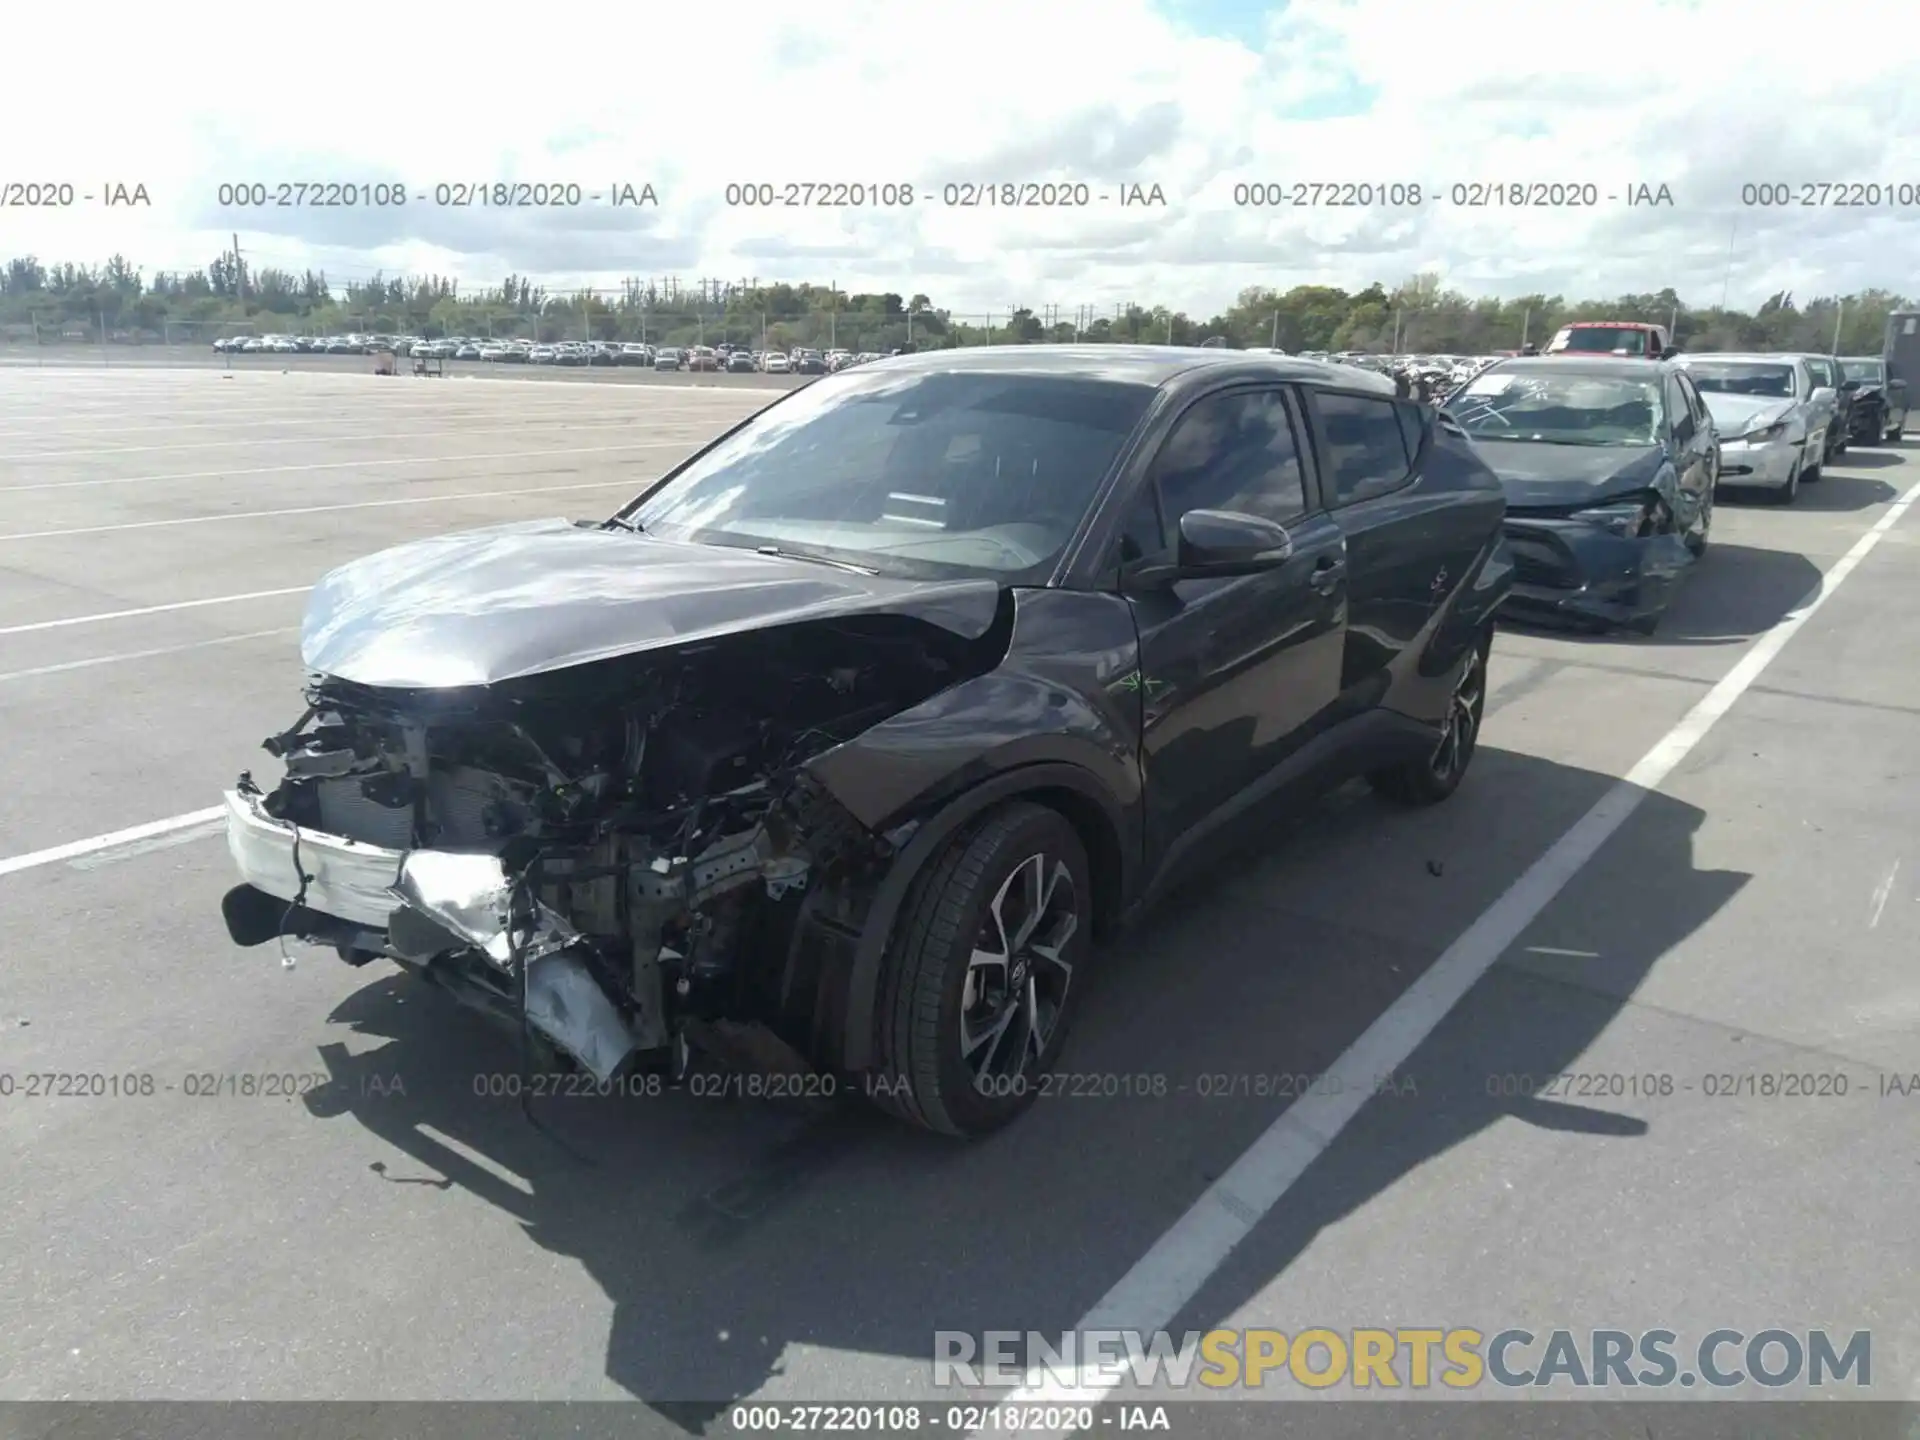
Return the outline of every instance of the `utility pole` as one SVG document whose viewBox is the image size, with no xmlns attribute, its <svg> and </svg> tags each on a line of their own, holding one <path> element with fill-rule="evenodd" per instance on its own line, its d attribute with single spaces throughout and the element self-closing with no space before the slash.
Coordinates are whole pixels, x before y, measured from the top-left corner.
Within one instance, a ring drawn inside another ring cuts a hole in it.
<svg viewBox="0 0 1920 1440">
<path fill-rule="evenodd" d="M 1727 305 L 1731 274 L 1734 261 L 1734 242 L 1738 226 L 1738 217 L 1737 212 L 1730 226 L 1726 265 L 1723 277 L 1723 291 L 1719 309 L 1724 313 Z"/>
<path fill-rule="evenodd" d="M 1837 357 L 1840 353 L 1843 323 L 1846 307 L 1846 300 L 1842 298 L 1838 305 L 1831 353 Z"/>
<path fill-rule="evenodd" d="M 245 269 L 236 231 L 231 237 L 235 280 L 237 296 L 240 302 L 242 322 L 246 322 L 247 316 Z"/>
<path fill-rule="evenodd" d="M 1272 319 L 1270 341 L 1270 349 L 1278 350 L 1278 332 L 1281 313 L 1276 310 L 1273 314 Z"/>
</svg>

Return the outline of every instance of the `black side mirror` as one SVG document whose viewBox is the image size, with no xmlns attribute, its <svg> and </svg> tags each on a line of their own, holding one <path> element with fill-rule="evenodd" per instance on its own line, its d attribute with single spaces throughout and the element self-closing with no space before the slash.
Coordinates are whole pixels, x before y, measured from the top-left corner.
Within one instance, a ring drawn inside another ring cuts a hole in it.
<svg viewBox="0 0 1920 1440">
<path fill-rule="evenodd" d="M 1180 516 L 1176 566 L 1180 578 L 1195 578 L 1246 575 L 1276 568 L 1292 557 L 1293 547 L 1288 531 L 1275 521 L 1237 512 L 1192 510 Z"/>
<path fill-rule="evenodd" d="M 1661 353 L 1660 358 L 1664 360 L 1667 359 L 1672 359 L 1678 356 L 1682 353 L 1680 347 L 1676 345 L 1668 345 Z"/>
</svg>

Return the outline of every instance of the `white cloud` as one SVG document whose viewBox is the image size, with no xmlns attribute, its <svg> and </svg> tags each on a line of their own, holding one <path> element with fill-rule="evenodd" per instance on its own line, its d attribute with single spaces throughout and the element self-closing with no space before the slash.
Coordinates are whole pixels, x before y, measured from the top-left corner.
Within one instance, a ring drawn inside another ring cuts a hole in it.
<svg viewBox="0 0 1920 1440">
<path fill-rule="evenodd" d="M 95 261 L 116 250 L 151 269 L 204 265 L 236 229 L 257 263 L 324 268 L 336 279 L 423 269 L 491 283 L 512 270 L 555 283 L 615 283 L 624 275 L 811 280 L 928 293 L 957 310 L 1165 299 L 1204 314 L 1250 284 L 1391 282 L 1428 267 L 1470 292 L 1591 295 L 1674 286 L 1691 301 L 1751 303 L 1771 293 L 1920 288 L 1920 114 L 1899 6 L 1868 0 L 1828 14 L 1780 4 L 1358 0 L 1277 8 L 1259 46 L 1209 37 L 1141 0 L 918 0 L 643 7 L 560 1 L 509 12 L 421 4 L 254 10 L 232 24 L 164 2 L 91 33 L 51 6 L 9 17 L 10 75 L 0 97 L 0 181 L 145 184 L 153 209 L 0 210 L 0 253 Z M 1236 209 L 1235 182 L 1419 183 L 1429 197 L 1458 183 L 1538 181 L 1597 188 L 1593 209 L 1467 209 L 1429 198 L 1419 207 Z M 658 210 L 436 208 L 433 185 L 498 179 L 655 185 Z M 1165 209 L 953 210 L 938 204 L 938 186 L 987 181 L 1085 180 L 1094 194 L 1159 184 Z M 243 210 L 217 204 L 222 181 L 402 181 L 417 198 L 402 210 Z M 725 186 L 755 180 L 915 185 L 911 209 L 729 209 Z M 1879 207 L 1742 207 L 1742 184 L 1856 182 L 1883 187 Z M 1632 208 L 1609 198 L 1636 184 L 1670 187 L 1672 208 Z M 1355 93 L 1372 97 L 1366 113 L 1339 115 Z"/>
</svg>

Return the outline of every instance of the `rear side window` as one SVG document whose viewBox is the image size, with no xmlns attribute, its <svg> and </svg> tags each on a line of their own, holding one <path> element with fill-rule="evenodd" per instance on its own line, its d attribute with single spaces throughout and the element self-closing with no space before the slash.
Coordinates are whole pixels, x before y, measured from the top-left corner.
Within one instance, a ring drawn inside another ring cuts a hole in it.
<svg viewBox="0 0 1920 1440">
<path fill-rule="evenodd" d="M 1418 460 L 1424 437 L 1429 413 L 1423 406 L 1397 401 L 1395 408 L 1400 424 L 1405 446 L 1410 464 Z"/>
<path fill-rule="evenodd" d="M 1326 447 L 1326 473 L 1333 505 L 1347 505 L 1392 492 L 1408 481 L 1411 463 L 1395 401 L 1384 397 L 1362 396 L 1314 389 L 1309 391 Z"/>
</svg>

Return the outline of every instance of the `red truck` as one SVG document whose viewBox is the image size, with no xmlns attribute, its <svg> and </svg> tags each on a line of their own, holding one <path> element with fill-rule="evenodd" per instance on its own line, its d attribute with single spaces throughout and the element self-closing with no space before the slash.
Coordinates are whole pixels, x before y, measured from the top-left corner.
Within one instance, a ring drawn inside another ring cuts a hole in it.
<svg viewBox="0 0 1920 1440">
<path fill-rule="evenodd" d="M 1677 352 L 1667 328 L 1656 325 L 1633 322 L 1579 322 L 1560 328 L 1543 352 L 1548 355 L 1581 355 L 1636 356 L 1654 359 L 1667 358 Z"/>
</svg>

